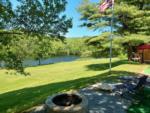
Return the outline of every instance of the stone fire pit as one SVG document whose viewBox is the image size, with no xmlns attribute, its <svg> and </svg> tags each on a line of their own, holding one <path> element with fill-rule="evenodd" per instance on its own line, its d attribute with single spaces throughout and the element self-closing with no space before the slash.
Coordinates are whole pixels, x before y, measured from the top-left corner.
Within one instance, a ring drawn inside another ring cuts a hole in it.
<svg viewBox="0 0 150 113">
<path fill-rule="evenodd" d="M 47 101 L 46 99 L 47 113 L 87 113 L 88 107 L 88 103 L 86 98 L 80 94 L 78 93 L 62 93 L 64 94 L 60 94 L 48 97 Z"/>
</svg>

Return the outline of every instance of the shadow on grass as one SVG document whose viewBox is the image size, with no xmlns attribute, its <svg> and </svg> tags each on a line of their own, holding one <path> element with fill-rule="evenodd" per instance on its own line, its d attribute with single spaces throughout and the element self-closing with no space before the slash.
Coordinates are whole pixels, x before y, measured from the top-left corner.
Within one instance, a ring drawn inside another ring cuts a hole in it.
<svg viewBox="0 0 150 113">
<path fill-rule="evenodd" d="M 132 75 L 137 75 L 134 73 L 130 73 L 123 71 L 113 71 L 111 77 L 108 73 L 108 72 L 98 75 L 92 76 L 94 77 L 89 77 L 72 80 L 63 82 L 53 83 L 45 85 L 34 87 L 26 88 L 18 90 L 5 93 L 1 94 L 0 95 L 0 113 L 13 113 L 20 112 L 33 106 L 44 102 L 47 97 L 47 96 L 51 95 L 55 93 L 61 92 L 73 89 L 79 89 L 85 87 L 90 84 L 94 83 L 98 81 L 108 80 L 108 81 L 112 80 L 110 81 L 117 80 L 115 79 L 119 77 L 117 76 Z"/>
<path fill-rule="evenodd" d="M 149 74 L 150 76 L 150 67 L 149 67 L 145 69 L 144 72 L 145 74 Z"/>
<path fill-rule="evenodd" d="M 133 97 L 136 99 L 136 103 L 135 101 L 130 107 L 128 111 L 128 113 L 150 113 L 150 101 L 149 103 L 150 97 L 150 88 L 145 88 L 144 91 L 140 92 Z"/>
<path fill-rule="evenodd" d="M 109 63 L 102 63 L 100 64 L 92 64 L 87 66 L 88 70 L 100 71 L 109 69 Z M 124 60 L 120 61 L 118 61 L 112 62 L 112 68 L 123 64 L 127 64 L 128 62 Z"/>
<path fill-rule="evenodd" d="M 102 63 L 100 64 L 92 64 L 87 66 L 88 70 L 100 71 L 109 69 L 109 63 Z M 116 67 L 123 64 L 133 64 L 140 65 L 140 63 L 136 62 L 131 62 L 133 61 L 129 62 L 128 60 L 120 60 L 118 61 L 112 62 L 112 68 Z"/>
</svg>

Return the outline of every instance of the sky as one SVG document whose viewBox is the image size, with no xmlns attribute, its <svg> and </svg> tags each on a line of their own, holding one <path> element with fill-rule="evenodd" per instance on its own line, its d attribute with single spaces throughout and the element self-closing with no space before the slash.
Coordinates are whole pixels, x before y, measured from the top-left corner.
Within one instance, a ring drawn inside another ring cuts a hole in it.
<svg viewBox="0 0 150 113">
<path fill-rule="evenodd" d="M 73 28 L 69 30 L 69 31 L 66 36 L 69 37 L 77 37 L 88 36 L 92 36 L 100 34 L 100 31 L 96 31 L 90 30 L 85 27 L 80 27 L 78 26 L 82 24 L 82 21 L 80 21 L 80 15 L 78 11 L 77 13 L 77 7 L 81 4 L 82 0 L 67 0 L 68 2 L 68 4 L 66 8 L 66 12 L 65 12 L 68 17 L 72 17 L 73 19 Z M 99 0 L 91 0 L 93 2 L 97 2 L 98 4 Z"/>
<path fill-rule="evenodd" d="M 67 4 L 65 13 L 67 16 L 68 17 L 73 19 L 73 26 L 66 35 L 66 37 L 73 37 L 71 38 L 76 37 L 92 36 L 98 35 L 102 32 L 99 31 L 96 31 L 90 30 L 85 27 L 79 27 L 82 23 L 82 21 L 80 21 L 80 15 L 78 11 L 77 13 L 77 7 L 81 4 L 82 0 L 67 0 L 68 4 Z M 17 4 L 17 0 L 11 0 L 13 4 L 14 9 L 15 8 Z M 98 4 L 99 0 L 91 0 L 93 2 L 97 2 Z"/>
</svg>

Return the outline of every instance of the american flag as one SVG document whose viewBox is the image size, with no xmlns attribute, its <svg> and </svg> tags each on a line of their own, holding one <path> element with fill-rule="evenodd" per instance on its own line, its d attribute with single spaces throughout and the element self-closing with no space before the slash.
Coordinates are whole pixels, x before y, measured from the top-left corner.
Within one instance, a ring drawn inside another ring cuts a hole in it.
<svg viewBox="0 0 150 113">
<path fill-rule="evenodd" d="M 114 0 L 105 0 L 99 7 L 100 12 L 105 12 L 106 9 L 113 6 L 114 4 Z"/>
</svg>

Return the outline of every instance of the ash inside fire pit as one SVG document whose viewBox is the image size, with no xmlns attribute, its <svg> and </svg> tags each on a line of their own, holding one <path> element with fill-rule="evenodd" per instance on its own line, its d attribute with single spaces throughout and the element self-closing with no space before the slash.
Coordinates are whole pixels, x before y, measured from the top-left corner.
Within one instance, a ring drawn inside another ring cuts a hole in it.
<svg viewBox="0 0 150 113">
<path fill-rule="evenodd" d="M 53 103 L 57 104 L 55 105 L 64 106 L 68 106 L 80 104 L 82 101 L 82 100 L 78 95 L 72 94 L 61 94 L 63 95 L 58 95 L 52 99 Z"/>
</svg>

